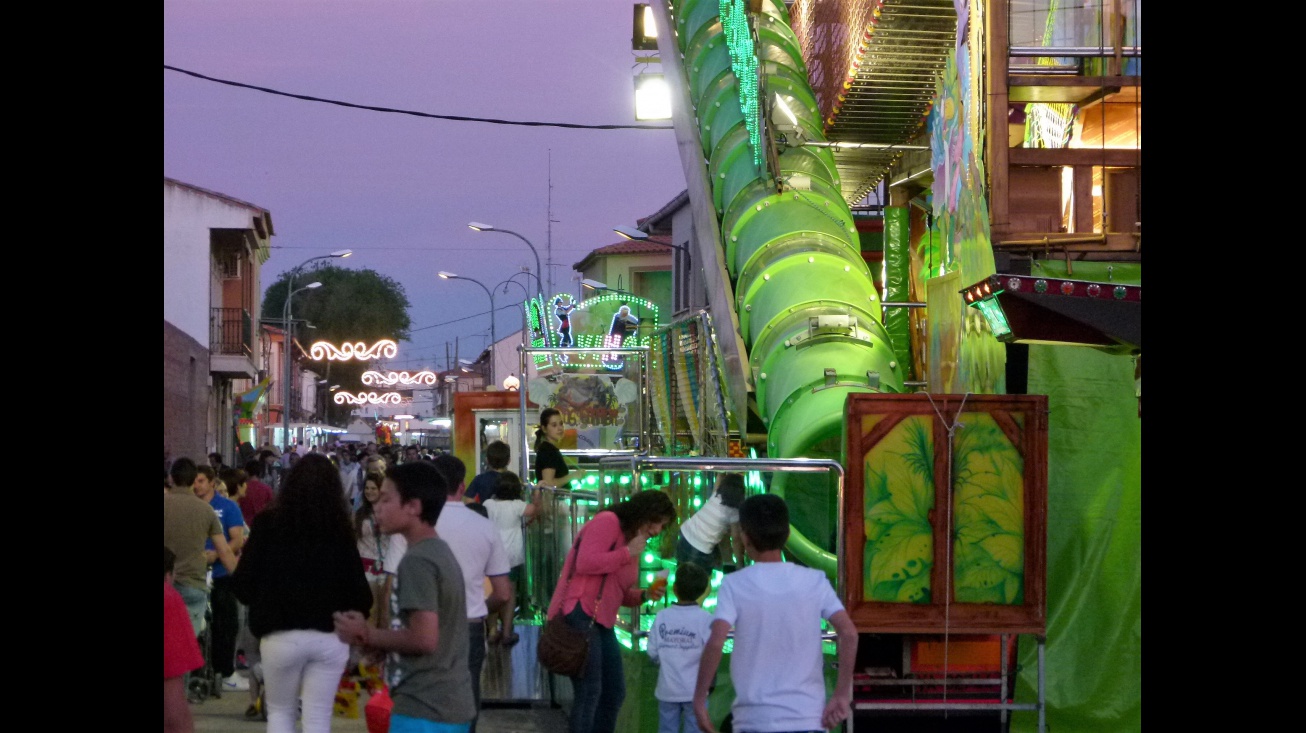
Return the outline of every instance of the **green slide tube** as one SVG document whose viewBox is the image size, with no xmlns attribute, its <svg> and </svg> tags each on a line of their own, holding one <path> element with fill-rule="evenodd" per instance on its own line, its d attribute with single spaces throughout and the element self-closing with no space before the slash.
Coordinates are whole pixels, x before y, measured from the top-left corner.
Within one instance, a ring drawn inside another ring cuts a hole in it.
<svg viewBox="0 0 1306 733">
<path fill-rule="evenodd" d="M 712 204 L 721 223 L 726 265 L 732 278 L 740 327 L 757 387 L 757 404 L 768 429 L 768 454 L 775 457 L 840 458 L 844 406 L 849 393 L 902 392 L 904 371 L 883 323 L 879 296 L 861 252 L 851 211 L 841 195 L 833 155 L 826 147 L 778 146 L 777 171 L 758 164 L 758 151 L 753 150 L 721 14 L 723 6 L 747 7 L 748 3 L 714 0 L 670 0 L 712 191 Z M 796 119 L 796 127 L 810 140 L 825 141 L 819 111 L 784 3 L 764 0 L 750 23 L 760 91 L 769 100 L 780 98 Z M 787 498 L 793 524 L 787 551 L 797 559 L 834 577 L 837 569 L 833 539 L 839 531 L 833 483 L 825 475 L 777 473 L 769 490 Z"/>
</svg>

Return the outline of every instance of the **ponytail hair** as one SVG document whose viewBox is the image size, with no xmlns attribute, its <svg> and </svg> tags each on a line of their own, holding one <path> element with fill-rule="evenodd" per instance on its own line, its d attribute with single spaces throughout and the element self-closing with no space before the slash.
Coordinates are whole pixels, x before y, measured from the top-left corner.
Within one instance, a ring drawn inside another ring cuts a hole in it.
<svg viewBox="0 0 1306 733">
<path fill-rule="evenodd" d="M 546 438 L 546 432 L 545 428 L 551 418 L 556 415 L 560 415 L 560 411 L 554 408 L 544 408 L 540 414 L 539 425 L 535 433 L 535 440 L 534 447 L 537 452 Z"/>
</svg>

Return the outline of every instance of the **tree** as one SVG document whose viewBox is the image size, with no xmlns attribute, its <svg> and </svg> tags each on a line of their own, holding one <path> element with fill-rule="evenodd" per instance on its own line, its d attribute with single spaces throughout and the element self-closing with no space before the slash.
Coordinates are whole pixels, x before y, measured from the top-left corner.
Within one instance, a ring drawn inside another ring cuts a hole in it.
<svg viewBox="0 0 1306 733">
<path fill-rule="evenodd" d="M 338 345 L 345 342 L 364 342 L 370 345 L 381 339 L 389 339 L 397 342 L 408 340 L 411 320 L 407 312 L 411 305 L 401 284 L 370 269 L 346 269 L 322 261 L 302 270 L 295 277 L 296 289 L 315 281 L 322 282 L 322 287 L 296 293 L 292 304 L 293 318 L 296 323 L 296 338 L 306 350 L 315 341 L 325 341 Z M 366 362 L 317 360 L 312 368 L 345 391 L 361 391 L 364 387 L 360 376 L 371 366 Z M 266 289 L 262 306 L 262 320 L 280 325 L 284 310 L 289 276 L 284 275 Z M 328 423 L 345 426 L 353 407 L 327 402 Z M 311 323 L 316 329 L 304 330 L 304 321 Z"/>
</svg>

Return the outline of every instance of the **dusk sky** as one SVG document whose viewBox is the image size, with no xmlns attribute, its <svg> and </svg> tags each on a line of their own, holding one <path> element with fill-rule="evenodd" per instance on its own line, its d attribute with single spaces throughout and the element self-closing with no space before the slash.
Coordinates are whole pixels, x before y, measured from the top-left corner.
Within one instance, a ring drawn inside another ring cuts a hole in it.
<svg viewBox="0 0 1306 733">
<path fill-rule="evenodd" d="M 439 279 L 441 269 L 476 279 L 491 288 L 536 261 L 526 245 L 510 234 L 474 232 L 466 225 L 473 220 L 516 231 L 534 244 L 556 292 L 580 293 L 571 266 L 597 247 L 622 241 L 611 229 L 655 212 L 686 187 L 672 130 L 567 129 L 445 120 L 350 108 L 225 85 L 164 68 L 164 176 L 267 208 L 273 219 L 272 255 L 261 270 L 265 286 L 308 258 L 349 247 L 355 254 L 334 264 L 374 270 L 401 283 L 411 304 L 412 341 L 400 343 L 393 369 L 445 368 L 446 344 L 459 340 L 461 358 L 472 358 L 489 343 L 489 298 L 475 283 Z M 164 3 L 164 64 L 216 78 L 319 98 L 440 115 L 592 125 L 671 125 L 667 122 L 636 123 L 633 108 L 636 55 L 630 48 L 632 3 L 625 0 L 341 0 L 229 2 L 170 0 Z M 520 327 L 520 311 L 499 310 L 495 327 L 500 338 Z M 521 299 L 520 287 L 496 288 L 496 306 Z"/>
</svg>

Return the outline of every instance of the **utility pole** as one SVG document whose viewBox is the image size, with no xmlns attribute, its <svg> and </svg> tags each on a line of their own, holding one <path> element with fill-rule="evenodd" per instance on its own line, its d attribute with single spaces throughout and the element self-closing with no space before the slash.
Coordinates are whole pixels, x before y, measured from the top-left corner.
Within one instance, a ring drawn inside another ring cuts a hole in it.
<svg viewBox="0 0 1306 733">
<path fill-rule="evenodd" d="M 551 209 L 552 180 L 551 179 L 551 147 L 548 151 L 548 176 L 546 222 L 546 254 L 548 274 L 548 289 L 546 297 L 552 297 L 554 293 L 553 275 L 551 247 L 551 224 L 553 223 Z"/>
</svg>

